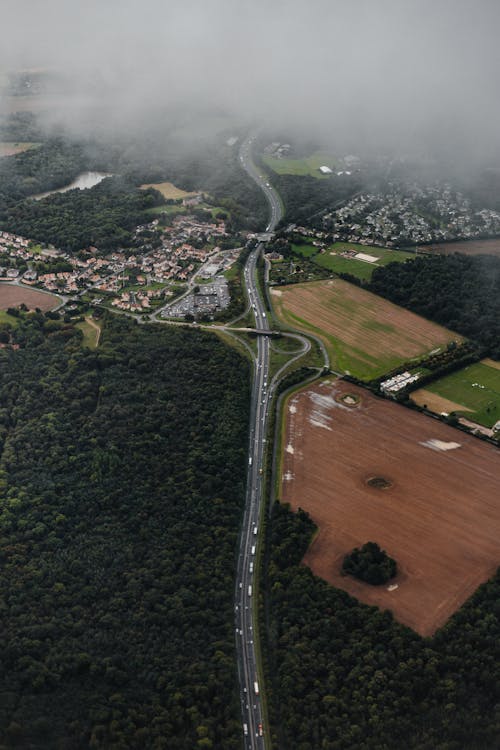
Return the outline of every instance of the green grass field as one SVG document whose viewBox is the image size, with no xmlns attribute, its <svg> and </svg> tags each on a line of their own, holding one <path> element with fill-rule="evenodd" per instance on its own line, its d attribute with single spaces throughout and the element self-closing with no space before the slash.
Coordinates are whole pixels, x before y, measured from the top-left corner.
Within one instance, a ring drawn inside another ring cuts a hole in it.
<svg viewBox="0 0 500 750">
<path fill-rule="evenodd" d="M 292 249 L 295 255 L 311 260 L 319 266 L 335 273 L 349 273 L 361 280 L 370 280 L 374 269 L 378 266 L 383 266 L 393 262 L 403 262 L 416 256 L 412 253 L 384 248 L 374 247 L 353 243 L 336 242 L 323 253 L 319 252 L 318 248 L 308 243 L 292 244 Z M 377 262 L 370 262 L 342 256 L 338 254 L 347 250 L 377 257 Z"/>
<path fill-rule="evenodd" d="M 13 316 L 9 315 L 6 311 L 2 310 L 0 310 L 0 323 L 8 323 L 13 327 L 18 325 L 19 319 Z"/>
<path fill-rule="evenodd" d="M 294 254 L 306 258 L 310 258 L 318 254 L 319 250 L 318 248 L 310 244 L 294 244 L 293 242 L 291 246 Z"/>
<path fill-rule="evenodd" d="M 430 385 L 426 386 L 426 390 L 448 399 L 464 406 L 463 416 L 469 419 L 487 427 L 492 427 L 495 422 L 500 419 L 500 369 L 487 365 L 484 361 L 469 366 L 459 371 L 446 376 Z"/>
<path fill-rule="evenodd" d="M 277 158 L 266 155 L 262 155 L 263 162 L 272 170 L 279 174 L 287 174 L 303 176 L 308 175 L 321 179 L 328 179 L 332 175 L 324 175 L 319 172 L 319 166 L 327 166 L 332 169 L 336 169 L 336 161 L 334 156 L 330 153 L 318 151 L 307 157 L 298 159 L 286 158 Z"/>
<path fill-rule="evenodd" d="M 314 259 L 314 262 L 323 267 L 336 273 L 349 273 L 362 280 L 367 280 L 371 279 L 373 271 L 377 266 L 383 266 L 393 262 L 403 262 L 410 259 L 414 259 L 415 254 L 386 248 L 373 247 L 352 243 L 336 242 L 325 253 L 317 255 Z M 340 253 L 346 250 L 354 250 L 355 252 L 377 257 L 377 261 L 373 263 L 353 258 L 344 257 L 340 255 L 331 253 Z"/>
<path fill-rule="evenodd" d="M 92 325 L 87 319 L 76 324 L 76 328 L 79 328 L 83 333 L 83 340 L 82 344 L 87 347 L 94 350 L 97 346 L 100 332 L 100 326 L 97 324 Z"/>
</svg>

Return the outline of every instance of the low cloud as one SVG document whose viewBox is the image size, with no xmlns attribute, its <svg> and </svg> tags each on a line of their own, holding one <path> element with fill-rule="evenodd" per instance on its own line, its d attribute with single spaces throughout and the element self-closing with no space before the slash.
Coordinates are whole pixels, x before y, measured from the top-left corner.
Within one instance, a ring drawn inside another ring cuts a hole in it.
<svg viewBox="0 0 500 750">
<path fill-rule="evenodd" d="M 96 121 L 120 132 L 135 127 L 161 126 L 166 109 L 202 118 L 205 111 L 221 111 L 240 119 L 331 141 L 376 148 L 416 149 L 451 154 L 461 160 L 496 157 L 500 141 L 498 125 L 500 113 L 500 53 L 496 38 L 500 24 L 500 5 L 492 0 L 482 0 L 474 4 L 460 0 L 361 0 L 355 1 L 235 0 L 88 0 L 84 4 L 73 0 L 4 0 L 2 7 L 2 46 L 0 60 L 1 69 L 50 68 L 66 76 L 67 95 L 50 109 L 50 119 L 61 120 L 74 129 L 91 127 Z"/>
</svg>

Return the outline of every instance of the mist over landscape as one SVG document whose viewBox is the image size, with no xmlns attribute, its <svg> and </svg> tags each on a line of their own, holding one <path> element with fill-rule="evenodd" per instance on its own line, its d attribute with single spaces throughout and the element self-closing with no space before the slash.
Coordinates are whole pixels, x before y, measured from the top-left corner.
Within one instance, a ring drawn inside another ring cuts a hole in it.
<svg viewBox="0 0 500 750">
<path fill-rule="evenodd" d="M 2 0 L 0 62 L 0 750 L 489 750 L 500 747 L 500 45 L 500 2 L 490 0 L 106 0 Z"/>
<path fill-rule="evenodd" d="M 56 85 L 66 91 L 61 106 L 43 113 L 48 122 L 62 120 L 75 132 L 88 129 L 96 119 L 116 132 L 167 124 L 166 110 L 203 129 L 203 119 L 213 113 L 339 144 L 342 148 L 387 149 L 403 152 L 452 155 L 459 160 L 495 159 L 499 144 L 498 47 L 496 38 L 500 20 L 499 4 L 489 0 L 473 4 L 460 0 L 401 2 L 394 0 L 347 2 L 255 2 L 235 3 L 228 0 L 177 2 L 99 2 L 95 0 L 82 4 L 53 0 L 42 4 L 32 0 L 17 3 L 7 0 L 2 9 L 4 35 L 0 57 L 1 70 L 47 68 L 64 77 Z M 2 108 L 10 106 L 4 96 Z"/>
</svg>

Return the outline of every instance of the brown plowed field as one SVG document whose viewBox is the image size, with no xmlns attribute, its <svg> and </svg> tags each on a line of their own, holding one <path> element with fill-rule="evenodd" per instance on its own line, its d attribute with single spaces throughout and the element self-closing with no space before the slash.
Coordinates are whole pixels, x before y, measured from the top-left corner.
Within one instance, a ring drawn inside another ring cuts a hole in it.
<svg viewBox="0 0 500 750">
<path fill-rule="evenodd" d="M 60 302 L 56 296 L 23 286 L 12 285 L 5 283 L 0 283 L 0 309 L 5 310 L 10 307 L 16 307 L 24 303 L 31 311 L 38 308 L 44 312 L 51 310 Z"/>
<path fill-rule="evenodd" d="M 500 563 L 500 453 L 496 448 L 432 419 L 391 402 L 375 397 L 363 389 L 342 381 L 329 380 L 296 393 L 287 404 L 281 498 L 295 509 L 300 506 L 310 513 L 320 530 L 303 560 L 316 574 L 368 604 L 392 610 L 396 619 L 425 636 L 432 635 L 477 588 L 494 573 Z M 389 592 L 388 586 L 374 587 L 340 575 L 344 554 L 368 541 L 375 541 L 398 562 L 398 575 L 391 583 L 398 588 Z M 391 484 L 386 490 L 370 487 L 366 481 L 373 477 L 381 477 Z M 352 394 L 362 399 L 358 405 L 346 406 L 337 400 L 344 394 Z"/>
<path fill-rule="evenodd" d="M 435 245 L 425 246 L 422 248 L 424 251 L 431 252 L 435 254 L 447 254 L 460 253 L 470 255 L 488 254 L 493 255 L 500 256 L 500 238 L 495 239 L 479 240 L 472 240 L 461 242 L 457 242 L 439 243 Z"/>
</svg>

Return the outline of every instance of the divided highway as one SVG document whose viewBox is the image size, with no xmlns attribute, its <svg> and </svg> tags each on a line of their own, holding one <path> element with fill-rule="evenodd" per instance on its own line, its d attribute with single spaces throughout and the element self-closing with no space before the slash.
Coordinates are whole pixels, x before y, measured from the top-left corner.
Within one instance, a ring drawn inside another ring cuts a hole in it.
<svg viewBox="0 0 500 750">
<path fill-rule="evenodd" d="M 236 641 L 244 746 L 248 750 L 262 750 L 265 746 L 265 735 L 267 728 L 264 723 L 254 636 L 257 626 L 258 610 L 254 605 L 254 577 L 256 573 L 256 556 L 259 537 L 259 521 L 263 488 L 263 462 L 270 395 L 269 385 L 270 337 L 260 335 L 257 339 L 257 354 L 254 364 L 254 375 L 251 399 L 250 434 L 246 501 L 240 540 L 235 593 L 235 619 Z M 239 156 L 241 165 L 265 193 L 270 206 L 270 218 L 266 230 L 273 231 L 282 216 L 281 204 L 277 195 L 270 184 L 252 163 L 251 152 L 253 137 L 249 137 L 241 146 Z M 244 269 L 244 275 L 249 301 L 255 316 L 255 328 L 265 331 L 270 329 L 267 313 L 257 285 L 256 263 L 263 246 L 261 242 L 250 254 Z"/>
</svg>

